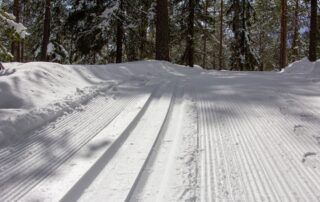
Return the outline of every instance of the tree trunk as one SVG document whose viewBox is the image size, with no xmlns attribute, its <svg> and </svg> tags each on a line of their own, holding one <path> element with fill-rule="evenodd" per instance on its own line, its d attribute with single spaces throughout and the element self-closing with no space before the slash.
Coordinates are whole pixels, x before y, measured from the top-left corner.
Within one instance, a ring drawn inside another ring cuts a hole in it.
<svg viewBox="0 0 320 202">
<path fill-rule="evenodd" d="M 208 4 L 209 4 L 208 0 L 206 0 L 205 3 L 204 11 L 205 22 L 203 36 L 203 50 L 202 67 L 206 69 L 207 52 L 207 36 L 208 20 L 207 22 L 208 14 Z"/>
<path fill-rule="evenodd" d="M 139 42 L 139 57 L 141 61 L 147 57 L 146 45 L 147 41 L 147 31 L 148 25 L 147 14 L 149 6 L 148 1 L 146 0 L 140 0 L 143 11 L 141 12 L 140 13 L 140 17 L 139 34 L 140 39 Z"/>
<path fill-rule="evenodd" d="M 247 70 L 245 64 L 247 64 L 246 51 L 247 53 L 246 47 L 246 43 L 245 45 L 246 39 L 246 31 L 248 31 L 246 25 L 246 4 L 245 0 L 242 0 L 241 11 L 241 30 L 240 28 L 241 36 L 240 46 L 241 48 L 241 57 L 244 58 L 244 63 L 243 60 L 240 64 L 240 71 Z"/>
<path fill-rule="evenodd" d="M 168 61 L 170 60 L 169 55 L 169 26 L 168 5 L 168 0 L 157 0 L 156 11 L 156 60 L 164 60 Z"/>
<path fill-rule="evenodd" d="M 309 59 L 312 63 L 313 62 L 317 60 L 316 47 L 317 49 L 317 0 L 311 0 L 311 9 L 310 26 L 310 32 L 309 49 Z"/>
<path fill-rule="evenodd" d="M 295 60 L 298 58 L 299 52 L 299 46 L 298 48 L 299 42 L 298 44 L 299 36 L 299 0 L 295 0 L 295 4 L 294 19 L 293 37 L 292 48 L 292 59 Z"/>
<path fill-rule="evenodd" d="M 12 47 L 12 51 L 11 51 L 15 61 L 19 62 L 21 61 L 20 50 L 20 42 L 16 41 L 13 41 L 11 47 Z M 13 14 L 15 17 L 16 18 L 15 20 L 18 24 L 20 21 L 20 1 L 18 0 L 14 0 L 13 9 Z"/>
<path fill-rule="evenodd" d="M 4 70 L 5 69 L 0 61 L 0 70 Z"/>
<path fill-rule="evenodd" d="M 188 12 L 189 10 L 188 22 L 187 39 L 187 48 L 186 46 L 187 52 L 187 65 L 191 67 L 195 66 L 194 65 L 194 14 L 195 0 L 189 0 L 189 5 Z"/>
<path fill-rule="evenodd" d="M 123 25 L 123 2 L 124 1 L 120 0 L 119 5 L 119 9 L 117 23 L 117 27 L 116 44 L 116 63 L 122 63 L 123 45 L 124 32 Z"/>
<path fill-rule="evenodd" d="M 46 61 L 48 60 L 47 55 L 47 48 L 49 43 L 50 37 L 51 18 L 51 2 L 50 0 L 46 0 L 45 7 L 44 25 L 43 26 L 43 37 L 41 49 L 41 61 Z"/>
<path fill-rule="evenodd" d="M 281 22 L 280 39 L 280 56 L 279 65 L 280 69 L 285 68 L 287 65 L 287 0 L 281 0 Z"/>
<path fill-rule="evenodd" d="M 224 10 L 224 4 L 223 0 L 221 0 L 220 5 L 220 29 L 219 46 L 219 67 L 218 67 L 220 71 L 223 67 L 223 19 L 224 13 L 223 8 Z"/>
</svg>

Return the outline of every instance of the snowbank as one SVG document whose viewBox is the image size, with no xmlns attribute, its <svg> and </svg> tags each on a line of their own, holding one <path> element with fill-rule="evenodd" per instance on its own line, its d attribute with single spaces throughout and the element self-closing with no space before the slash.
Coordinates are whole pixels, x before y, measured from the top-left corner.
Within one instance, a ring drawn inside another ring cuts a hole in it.
<svg viewBox="0 0 320 202">
<path fill-rule="evenodd" d="M 319 77 L 320 75 L 320 60 L 319 60 L 315 62 L 311 62 L 307 59 L 309 58 L 302 58 L 304 59 L 295 62 L 291 64 L 281 72 L 285 73 L 296 74 L 306 75 L 309 77 Z"/>
<path fill-rule="evenodd" d="M 39 127 L 48 122 L 53 120 L 67 112 L 70 112 L 74 110 L 81 109 L 81 105 L 98 95 L 105 92 L 114 86 L 122 82 L 139 81 L 144 81 L 160 79 L 164 79 L 169 76 L 176 76 L 183 77 L 188 75 L 189 71 L 184 67 L 178 66 L 173 67 L 166 62 L 147 61 L 143 62 L 139 62 L 120 64 L 95 66 L 93 65 L 62 65 L 54 63 L 33 62 L 24 64 L 20 63 L 8 63 L 4 64 L 6 69 L 0 72 L 0 145 L 5 142 L 9 142 L 14 141 L 33 129 Z M 194 72 L 198 70 L 190 70 Z"/>
</svg>

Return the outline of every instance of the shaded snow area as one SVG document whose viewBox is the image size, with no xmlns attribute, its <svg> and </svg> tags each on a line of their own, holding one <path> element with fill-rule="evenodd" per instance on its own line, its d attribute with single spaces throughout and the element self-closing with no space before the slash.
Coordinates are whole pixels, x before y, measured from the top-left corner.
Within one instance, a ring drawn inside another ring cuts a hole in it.
<svg viewBox="0 0 320 202">
<path fill-rule="evenodd" d="M 200 201 L 320 201 L 320 62 L 311 63 L 306 60 L 300 60 L 281 72 L 250 72 L 204 71 L 200 67 L 192 69 L 164 62 L 149 61 L 99 66 L 77 65 L 62 65 L 51 63 L 3 64 L 7 68 L 0 72 L 0 201 Z"/>
</svg>

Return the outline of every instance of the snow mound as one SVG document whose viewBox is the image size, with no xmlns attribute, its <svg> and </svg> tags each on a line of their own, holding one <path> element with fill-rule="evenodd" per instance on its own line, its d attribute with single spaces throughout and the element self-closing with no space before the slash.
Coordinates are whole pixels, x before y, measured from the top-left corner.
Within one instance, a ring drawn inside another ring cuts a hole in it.
<svg viewBox="0 0 320 202">
<path fill-rule="evenodd" d="M 13 142 L 22 137 L 29 131 L 39 127 L 61 116 L 65 113 L 72 112 L 96 96 L 121 83 L 133 81 L 146 82 L 150 80 L 163 79 L 170 77 L 186 77 L 193 72 L 199 72 L 199 70 L 190 70 L 186 68 L 166 62 L 148 61 L 107 65 L 62 65 L 54 63 L 35 62 L 27 63 L 4 63 L 5 70 L 0 71 L 0 144 Z"/>
<path fill-rule="evenodd" d="M 320 60 L 319 60 L 315 62 L 311 62 L 307 59 L 309 58 L 302 58 L 304 59 L 295 62 L 291 64 L 281 72 L 285 73 L 296 74 L 308 75 L 312 77 L 315 76 L 315 77 L 319 77 L 320 73 Z"/>
</svg>

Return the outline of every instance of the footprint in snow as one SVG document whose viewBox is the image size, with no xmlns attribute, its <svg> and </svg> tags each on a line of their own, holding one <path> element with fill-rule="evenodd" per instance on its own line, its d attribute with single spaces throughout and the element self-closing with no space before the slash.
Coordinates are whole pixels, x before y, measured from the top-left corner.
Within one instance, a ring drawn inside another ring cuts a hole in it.
<svg viewBox="0 0 320 202">
<path fill-rule="evenodd" d="M 303 155 L 302 162 L 303 163 L 307 166 L 313 168 L 320 168 L 320 156 L 315 152 L 307 152 Z"/>
</svg>

